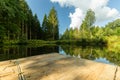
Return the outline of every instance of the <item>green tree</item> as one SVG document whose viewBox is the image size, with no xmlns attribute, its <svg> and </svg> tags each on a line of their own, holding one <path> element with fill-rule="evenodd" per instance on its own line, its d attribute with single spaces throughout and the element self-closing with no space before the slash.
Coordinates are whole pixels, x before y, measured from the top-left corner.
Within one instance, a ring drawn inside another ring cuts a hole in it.
<svg viewBox="0 0 120 80">
<path fill-rule="evenodd" d="M 50 10 L 50 12 L 48 17 L 48 21 L 49 27 L 48 25 L 49 29 L 48 27 L 49 31 L 50 39 L 53 40 L 58 40 L 59 38 L 59 27 L 58 29 L 59 25 L 59 24 L 57 16 L 57 12 L 54 7 Z"/>
<path fill-rule="evenodd" d="M 86 39 L 90 36 L 87 35 L 89 35 L 89 31 L 87 26 L 87 22 L 85 21 L 84 20 L 80 27 L 81 37 L 82 39 Z"/>
<path fill-rule="evenodd" d="M 23 15 L 21 14 L 22 12 L 18 11 L 22 9 L 21 8 L 19 4 L 19 1 L 17 0 L 1 0 L 0 3 L 0 25 L 2 25 L 5 29 L 4 28 L 7 38 L 8 39 L 12 37 L 10 36 L 14 36 L 17 34 L 15 33 L 19 31 L 19 26 L 17 20 L 21 19 L 19 16 Z M 18 16 L 16 21 L 15 18 L 16 20 L 16 15 L 17 16 Z"/>
<path fill-rule="evenodd" d="M 37 16 L 33 16 L 32 12 L 29 7 L 25 1 L 26 0 L 0 0 L 0 40 L 2 39 L 9 40 L 13 39 L 14 40 L 23 38 L 26 39 L 30 39 L 32 38 L 32 34 L 33 35 L 38 37 L 33 37 L 34 40 L 34 38 L 37 39 L 41 39 L 42 28 L 41 30 L 39 19 L 38 21 Z M 35 33 L 35 30 L 31 30 L 33 29 L 37 29 Z"/>
<path fill-rule="evenodd" d="M 90 8 L 87 12 L 82 24 L 80 28 L 80 29 L 82 32 L 82 37 L 85 38 L 87 37 L 87 39 L 89 35 L 92 36 L 91 30 L 90 30 L 96 19 L 95 18 L 95 14 Z"/>
<path fill-rule="evenodd" d="M 47 15 L 45 13 L 42 25 L 42 30 L 44 35 L 43 38 L 45 40 L 47 40 L 47 38 L 49 35 L 48 31 L 49 33 L 48 22 Z"/>
<path fill-rule="evenodd" d="M 69 31 L 69 36 L 70 40 L 73 40 L 74 34 L 73 35 L 74 31 L 71 27 Z"/>
<path fill-rule="evenodd" d="M 110 21 L 107 25 L 106 24 L 104 29 L 105 31 L 105 35 L 110 35 L 108 36 L 113 35 L 119 35 L 120 34 L 119 29 L 120 31 L 120 19 L 116 19 L 115 21 L 111 22 Z"/>
<path fill-rule="evenodd" d="M 86 14 L 84 21 L 86 22 L 88 28 L 92 26 L 94 23 L 96 19 L 95 20 L 95 15 L 94 11 L 93 11 L 90 9 L 89 9 Z"/>
<path fill-rule="evenodd" d="M 63 34 L 61 38 L 63 40 L 67 40 L 71 39 L 70 36 L 71 38 L 70 33 L 68 27 L 65 32 Z"/>
<path fill-rule="evenodd" d="M 34 36 L 33 34 L 35 40 L 36 39 L 41 39 L 42 37 L 41 33 L 42 35 L 42 29 L 40 23 L 36 14 L 34 16 L 34 23 L 33 32 Z"/>
</svg>

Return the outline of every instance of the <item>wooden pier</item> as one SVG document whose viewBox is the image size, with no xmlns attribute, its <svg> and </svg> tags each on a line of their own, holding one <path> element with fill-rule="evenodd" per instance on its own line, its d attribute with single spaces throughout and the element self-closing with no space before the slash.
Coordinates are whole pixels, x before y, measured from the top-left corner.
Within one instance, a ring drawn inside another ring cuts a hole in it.
<svg viewBox="0 0 120 80">
<path fill-rule="evenodd" d="M 88 60 L 79 58 L 68 57 L 61 55 L 57 53 L 50 53 L 52 54 L 47 54 L 35 56 L 25 58 L 14 60 L 4 61 L 0 62 L 0 80 L 17 80 L 21 78 L 24 78 L 24 80 L 120 80 L 120 67 L 118 66 L 111 65 L 102 63 L 100 63 Z"/>
</svg>

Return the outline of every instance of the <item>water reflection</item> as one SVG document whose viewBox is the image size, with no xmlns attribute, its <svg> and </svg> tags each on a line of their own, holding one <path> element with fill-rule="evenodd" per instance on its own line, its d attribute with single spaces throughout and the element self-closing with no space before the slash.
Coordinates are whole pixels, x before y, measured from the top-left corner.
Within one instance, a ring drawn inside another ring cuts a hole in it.
<svg viewBox="0 0 120 80">
<path fill-rule="evenodd" d="M 0 49 L 0 61 L 12 59 L 15 59 L 25 57 L 37 55 L 50 53 L 57 52 L 58 54 L 59 50 L 59 47 L 55 45 L 48 45 L 34 46 L 35 47 L 31 46 L 26 46 L 24 45 L 20 46 L 14 45 L 12 46 L 1 46 Z"/>
<path fill-rule="evenodd" d="M 63 45 L 59 47 L 60 46 L 54 45 L 47 45 L 31 46 L 24 46 L 26 45 L 20 46 L 14 45 L 12 46 L 0 46 L 0 61 L 2 61 L 7 60 L 20 58 L 25 57 L 37 55 L 52 53 L 56 52 L 64 55 L 76 57 L 81 58 L 92 60 L 99 62 L 103 62 L 109 64 L 120 65 L 120 49 L 118 48 L 111 48 L 95 47 L 83 47 L 75 45 Z"/>
<path fill-rule="evenodd" d="M 120 50 L 119 49 L 115 50 L 117 49 L 113 50 L 115 49 L 110 49 L 103 47 L 105 48 L 101 47 L 84 47 L 72 45 L 71 46 L 69 45 L 62 45 L 61 48 L 62 48 L 65 55 L 69 55 L 70 56 L 82 58 L 92 60 L 99 62 L 101 62 L 109 64 L 120 65 L 120 51 L 119 53 Z"/>
</svg>

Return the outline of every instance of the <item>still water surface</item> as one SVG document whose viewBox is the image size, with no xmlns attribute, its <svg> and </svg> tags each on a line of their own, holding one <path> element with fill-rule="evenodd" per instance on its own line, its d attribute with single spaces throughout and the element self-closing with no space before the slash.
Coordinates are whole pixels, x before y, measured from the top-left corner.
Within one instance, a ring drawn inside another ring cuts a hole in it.
<svg viewBox="0 0 120 80">
<path fill-rule="evenodd" d="M 8 60 L 21 58 L 26 57 L 37 55 L 46 54 L 48 54 L 56 52 L 65 56 L 70 56 L 78 58 L 82 58 L 91 60 L 104 63 L 109 64 L 116 65 L 120 65 L 120 51 L 118 50 L 110 49 L 102 47 L 84 47 L 73 45 L 69 46 L 71 45 L 64 45 L 60 46 L 54 45 L 46 45 L 42 46 L 44 45 L 38 46 L 20 46 L 15 45 L 11 46 L 0 46 L 0 61 L 3 61 Z"/>
</svg>

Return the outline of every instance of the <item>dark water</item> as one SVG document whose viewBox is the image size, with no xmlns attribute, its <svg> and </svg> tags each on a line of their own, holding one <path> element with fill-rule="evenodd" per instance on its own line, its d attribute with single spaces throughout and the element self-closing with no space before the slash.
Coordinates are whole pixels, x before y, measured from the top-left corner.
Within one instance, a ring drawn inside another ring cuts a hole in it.
<svg viewBox="0 0 120 80">
<path fill-rule="evenodd" d="M 84 47 L 72 45 L 71 46 L 69 45 L 58 46 L 56 45 L 46 45 L 42 46 L 44 45 L 38 46 L 24 46 L 26 45 L 20 46 L 15 45 L 13 46 L 0 46 L 0 61 L 15 59 L 20 58 L 32 56 L 37 55 L 46 54 L 50 54 L 51 52 L 51 54 L 55 52 L 59 53 L 65 56 L 70 56 L 78 58 L 82 58 L 91 60 L 104 63 L 115 65 L 120 65 L 120 51 L 119 49 L 115 50 L 117 49 L 111 49 L 103 47 Z"/>
<path fill-rule="evenodd" d="M 1 46 L 0 49 L 0 61 L 8 60 L 21 58 L 26 57 L 38 55 L 45 54 L 54 53 L 52 52 L 57 52 L 58 54 L 59 50 L 59 47 L 54 45 L 48 45 L 34 46 L 28 46 L 24 45 L 20 46 L 15 45 L 17 46 L 14 45 L 12 46 Z"/>
</svg>

